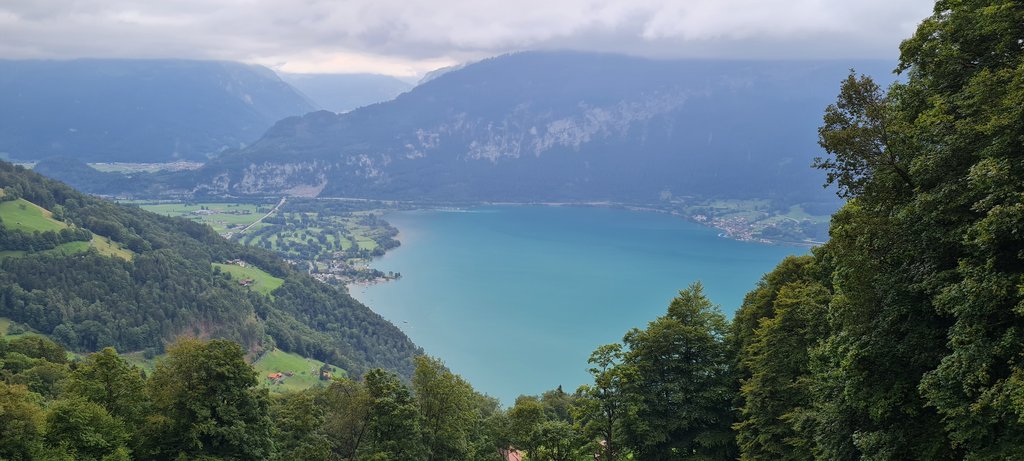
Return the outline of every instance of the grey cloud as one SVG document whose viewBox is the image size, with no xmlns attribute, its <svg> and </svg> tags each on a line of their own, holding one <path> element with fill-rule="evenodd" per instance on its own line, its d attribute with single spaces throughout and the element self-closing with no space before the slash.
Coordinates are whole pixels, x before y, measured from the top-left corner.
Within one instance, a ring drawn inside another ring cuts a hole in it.
<svg viewBox="0 0 1024 461">
<path fill-rule="evenodd" d="M 17 58 L 54 57 L 168 57 L 298 62 L 313 56 L 361 56 L 367 61 L 422 62 L 462 61 L 519 49 L 558 48 L 609 51 L 660 57 L 893 57 L 897 46 L 931 10 L 930 0 L 865 0 L 857 2 L 829 0 L 355 0 L 6 0 L 0 4 L 0 57 Z"/>
</svg>

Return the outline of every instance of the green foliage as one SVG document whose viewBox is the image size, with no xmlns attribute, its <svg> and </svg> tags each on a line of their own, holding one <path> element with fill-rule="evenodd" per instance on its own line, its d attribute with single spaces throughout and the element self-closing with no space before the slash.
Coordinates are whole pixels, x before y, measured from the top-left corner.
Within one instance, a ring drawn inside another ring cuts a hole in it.
<svg viewBox="0 0 1024 461">
<path fill-rule="evenodd" d="M 744 405 L 741 410 L 741 421 L 735 425 L 742 460 L 774 459 L 783 460 L 802 460 L 813 459 L 814 439 L 808 436 L 813 418 L 814 389 L 810 366 L 810 353 L 827 333 L 826 309 L 831 294 L 821 285 L 812 281 L 793 281 L 778 288 L 772 305 L 773 315 L 762 319 L 754 334 L 753 341 L 743 350 L 743 363 L 751 376 L 743 382 L 741 389 Z"/>
<path fill-rule="evenodd" d="M 273 399 L 270 413 L 274 423 L 274 442 L 280 459 L 317 461 L 330 459 L 331 449 L 330 441 L 323 428 L 326 415 L 325 407 L 317 399 L 317 393 L 311 391 L 286 394 Z"/>
<path fill-rule="evenodd" d="M 555 420 L 541 422 L 535 429 L 534 437 L 537 448 L 528 455 L 530 460 L 539 461 L 567 461 L 581 459 L 582 447 L 584 445 L 583 438 L 576 428 L 568 422 Z"/>
<path fill-rule="evenodd" d="M 423 447 L 421 442 L 420 421 L 415 401 L 408 388 L 401 383 L 397 376 L 379 369 L 369 371 L 365 378 L 365 383 L 369 399 L 369 410 L 371 416 L 366 428 L 367 441 L 359 448 L 361 452 L 372 453 L 371 459 L 406 460 L 421 459 Z"/>
<path fill-rule="evenodd" d="M 147 384 L 147 391 L 152 401 L 153 414 L 146 419 L 146 435 L 142 454 L 156 460 L 173 460 L 183 455 L 187 457 L 212 456 L 228 459 L 262 459 L 270 457 L 273 451 L 271 428 L 272 424 L 268 414 L 269 400 L 266 391 L 257 389 L 258 382 L 255 372 L 244 360 L 244 352 L 238 344 L 222 340 L 215 340 L 205 343 L 194 340 L 184 340 L 168 349 L 168 355 L 157 367 Z"/>
<path fill-rule="evenodd" d="M 146 351 L 151 354 L 160 354 L 166 344 L 180 336 L 224 338 L 236 341 L 253 351 L 277 348 L 338 365 L 357 375 L 375 366 L 397 371 L 405 378 L 412 377 L 412 358 L 418 350 L 401 331 L 340 290 L 317 282 L 267 251 L 235 244 L 220 237 L 208 227 L 188 220 L 158 216 L 130 206 L 120 206 L 79 192 L 8 163 L 0 163 L 0 187 L 5 191 L 6 207 L 23 200 L 53 211 L 60 205 L 65 221 L 51 224 L 93 234 L 90 243 L 76 241 L 62 246 L 82 244 L 81 252 L 63 251 L 4 253 L 12 256 L 0 258 L 0 315 L 50 336 L 72 350 L 88 352 L 111 346 L 123 351 Z M 255 288 L 269 290 L 283 282 L 284 295 L 269 299 L 215 273 L 213 264 L 238 259 L 268 274 Z M 134 257 L 109 258 L 110 253 Z"/>
<path fill-rule="evenodd" d="M 469 434 L 476 415 L 473 388 L 460 377 L 448 371 L 440 360 L 424 356 L 419 356 L 415 358 L 416 366 L 412 381 L 412 386 L 422 420 L 420 428 L 428 461 L 436 461 L 454 459 L 467 459 L 470 449 Z"/>
<path fill-rule="evenodd" d="M 69 373 L 67 365 L 62 363 L 54 363 L 41 358 L 37 364 L 29 368 L 25 369 L 10 379 L 11 383 L 25 385 L 31 391 L 47 397 L 55 397 L 58 390 L 58 385 L 62 383 Z"/>
<path fill-rule="evenodd" d="M 41 448 L 41 440 L 43 413 L 39 404 L 41 400 L 40 396 L 29 391 L 22 385 L 10 385 L 4 382 L 0 381 L 0 442 L 0 459 L 15 461 L 28 461 L 34 459 L 33 455 Z"/>
<path fill-rule="evenodd" d="M 850 76 L 842 85 L 836 104 L 827 108 L 819 139 L 831 157 L 816 163 L 851 201 L 832 219 L 831 240 L 820 253 L 828 257 L 834 293 L 828 303 L 828 325 L 814 347 L 811 322 L 800 321 L 799 310 L 771 313 L 757 330 L 746 325 L 742 363 L 753 373 L 744 388 L 746 419 L 739 427 L 773 434 L 771 444 L 740 441 L 751 459 L 804 427 L 799 441 L 814 440 L 813 454 L 819 459 L 1012 459 L 1024 443 L 1024 407 L 1021 357 L 1024 352 L 1024 290 L 1024 245 L 1020 236 L 1024 221 L 1024 166 L 1021 162 L 1020 140 L 1024 138 L 1024 49 L 1020 47 L 1024 8 L 1009 0 L 940 0 L 933 13 L 901 47 L 900 69 L 908 78 L 884 92 L 867 77 Z M 809 348 L 810 387 L 799 379 L 788 397 L 800 397 L 810 390 L 813 411 L 803 412 L 805 402 L 778 399 L 765 401 L 774 387 L 762 378 L 803 375 L 804 354 L 797 353 L 801 336 Z M 781 369 L 759 343 L 770 340 L 795 356 L 797 368 Z M 774 329 L 794 329 L 787 341 L 773 334 Z M 756 409 L 767 402 L 779 406 Z M 805 426 L 779 424 L 798 421 Z"/>
<path fill-rule="evenodd" d="M 534 452 L 541 442 L 537 439 L 537 431 L 546 418 L 543 405 L 538 398 L 531 396 L 520 396 L 508 413 L 510 429 L 510 441 L 513 446 L 529 453 Z"/>
<path fill-rule="evenodd" d="M 77 460 L 90 460 L 99 461 L 115 454 L 120 450 L 125 450 L 125 446 L 130 437 L 130 433 L 125 427 L 123 422 L 112 416 L 101 405 L 81 399 L 59 400 L 48 409 L 44 439 L 48 446 L 60 448 Z"/>
<path fill-rule="evenodd" d="M 700 283 L 694 283 L 671 302 L 667 314 L 651 322 L 645 330 L 635 329 L 626 334 L 623 341 L 627 349 L 623 362 L 635 376 L 625 388 L 626 396 L 636 407 L 629 417 L 631 421 L 625 425 L 624 440 L 637 456 L 643 459 L 728 459 L 734 457 L 731 402 L 734 397 L 726 344 L 727 320 L 704 295 Z"/>
<path fill-rule="evenodd" d="M 67 358 L 66 351 L 61 346 L 50 340 L 44 337 L 38 336 L 24 336 L 9 341 L 7 345 L 7 352 L 21 353 L 28 357 L 45 360 L 54 363 L 63 364 L 67 362 Z"/>
<path fill-rule="evenodd" d="M 90 355 L 81 362 L 70 375 L 65 386 L 66 392 L 101 406 L 112 416 L 118 419 L 133 429 L 141 423 L 144 416 L 148 411 L 147 404 L 148 400 L 144 388 L 145 383 L 140 370 L 118 355 L 114 348 L 106 348 L 101 351 Z"/>
<path fill-rule="evenodd" d="M 625 391 L 634 377 L 631 372 L 635 369 L 622 365 L 623 355 L 621 344 L 612 344 L 599 347 L 591 355 L 588 361 L 592 366 L 589 370 L 594 379 L 594 385 L 582 385 L 577 391 L 577 397 L 572 408 L 574 418 L 579 424 L 583 435 L 593 441 L 603 460 L 616 460 L 620 457 L 622 439 L 621 432 L 623 421 L 631 409 Z"/>
<path fill-rule="evenodd" d="M 320 396 L 320 404 L 324 409 L 325 413 L 332 416 L 324 420 L 323 431 L 328 440 L 332 456 L 336 459 L 356 459 L 357 454 L 367 451 L 362 449 L 362 445 L 367 439 L 367 433 L 372 415 L 371 410 L 371 398 L 365 384 L 345 379 L 341 379 L 333 382 Z"/>
</svg>

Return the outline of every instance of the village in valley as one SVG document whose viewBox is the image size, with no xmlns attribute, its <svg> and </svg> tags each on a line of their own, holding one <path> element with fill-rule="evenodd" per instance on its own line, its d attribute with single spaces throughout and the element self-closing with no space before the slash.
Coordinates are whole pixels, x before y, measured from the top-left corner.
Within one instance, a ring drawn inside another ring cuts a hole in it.
<svg viewBox="0 0 1024 461">
<path fill-rule="evenodd" d="M 276 252 L 292 265 L 303 268 L 319 281 L 339 285 L 354 283 L 373 283 L 401 278 L 398 272 L 385 272 L 369 267 L 372 259 L 399 245 L 398 230 L 382 218 L 382 205 L 373 203 L 290 198 L 286 201 L 255 203 L 172 203 L 138 202 L 139 207 L 165 215 L 180 217 L 209 225 L 223 236 L 247 245 L 260 247 Z M 239 285 L 261 290 L 275 284 L 252 269 L 246 261 L 234 260 L 217 264 L 222 271 L 230 272 Z"/>
</svg>

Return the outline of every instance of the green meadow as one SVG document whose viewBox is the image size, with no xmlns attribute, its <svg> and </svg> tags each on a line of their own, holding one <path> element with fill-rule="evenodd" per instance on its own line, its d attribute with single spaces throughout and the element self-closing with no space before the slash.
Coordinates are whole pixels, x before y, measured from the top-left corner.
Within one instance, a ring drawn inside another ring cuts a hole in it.
<svg viewBox="0 0 1024 461">
<path fill-rule="evenodd" d="M 303 357 L 293 353 L 289 353 L 278 349 L 274 349 L 265 353 L 252 364 L 259 374 L 259 379 L 264 386 L 276 392 L 296 391 L 326 385 L 329 381 L 321 380 L 318 372 L 325 363 L 320 361 Z M 345 377 L 345 371 L 330 365 L 332 377 Z M 275 373 L 281 373 L 285 375 L 280 379 L 271 379 L 267 376 Z M 286 376 L 289 372 L 293 376 Z"/>
<path fill-rule="evenodd" d="M 261 294 L 269 296 L 272 291 L 280 286 L 284 283 L 283 279 L 275 277 L 264 271 L 251 265 L 244 267 L 232 264 L 228 264 L 214 263 L 213 266 L 224 273 L 230 274 L 232 279 L 239 282 L 248 279 L 253 281 L 249 288 Z"/>
<path fill-rule="evenodd" d="M 148 211 L 167 216 L 176 217 L 181 217 L 208 225 L 218 232 L 223 233 L 228 231 L 241 229 L 257 220 L 273 208 L 273 204 L 229 203 L 198 203 L 192 204 L 176 203 L 133 202 Z"/>
<path fill-rule="evenodd" d="M 52 212 L 21 198 L 15 200 L 0 202 L 0 218 L 6 228 L 24 232 L 41 232 L 52 231 L 56 232 L 69 226 L 65 223 L 54 219 Z M 103 254 L 129 260 L 133 258 L 133 253 L 119 244 L 101 236 L 93 235 L 92 240 L 88 242 L 70 242 L 39 253 L 73 254 L 80 253 L 92 248 Z M 25 255 L 26 251 L 0 251 L 0 258 Z"/>
</svg>

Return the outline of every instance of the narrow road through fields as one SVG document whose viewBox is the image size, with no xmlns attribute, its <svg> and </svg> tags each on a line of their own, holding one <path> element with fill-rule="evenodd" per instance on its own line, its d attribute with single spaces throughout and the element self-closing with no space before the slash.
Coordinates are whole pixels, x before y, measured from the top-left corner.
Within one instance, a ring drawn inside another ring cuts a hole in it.
<svg viewBox="0 0 1024 461">
<path fill-rule="evenodd" d="M 248 225 L 244 228 L 233 235 L 238 235 L 243 234 L 249 230 L 250 228 L 259 223 L 276 212 L 286 201 L 286 197 L 282 197 L 278 204 L 274 208 L 264 215 Z"/>
</svg>

